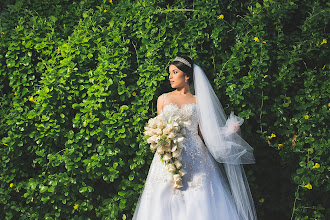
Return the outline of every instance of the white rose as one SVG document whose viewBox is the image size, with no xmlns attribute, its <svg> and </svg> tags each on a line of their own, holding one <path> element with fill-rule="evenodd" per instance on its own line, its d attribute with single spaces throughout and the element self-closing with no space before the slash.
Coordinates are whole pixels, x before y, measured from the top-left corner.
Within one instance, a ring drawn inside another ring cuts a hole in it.
<svg viewBox="0 0 330 220">
<path fill-rule="evenodd" d="M 156 143 L 155 142 L 155 139 L 154 141 L 153 137 L 154 136 L 150 137 L 147 139 L 147 143 L 152 144 Z"/>
<path fill-rule="evenodd" d="M 172 153 L 173 157 L 178 158 L 181 154 L 181 150 L 178 149 L 173 152 Z"/>
<path fill-rule="evenodd" d="M 152 132 L 149 130 L 145 130 L 144 133 L 144 135 L 148 136 L 152 136 Z"/>
<path fill-rule="evenodd" d="M 162 147 L 158 147 L 157 149 L 157 153 L 160 154 L 164 154 L 164 147 L 160 146 Z"/>
<path fill-rule="evenodd" d="M 171 148 L 171 152 L 174 152 L 177 148 L 177 144 L 173 144 L 175 145 Z"/>
<path fill-rule="evenodd" d="M 174 182 L 180 182 L 181 180 L 181 176 L 178 174 L 174 174 L 173 177 Z"/>
<path fill-rule="evenodd" d="M 149 120 L 148 124 L 150 125 L 148 126 L 154 129 L 157 127 L 157 123 L 156 125 L 155 120 L 151 119 L 152 120 Z"/>
<path fill-rule="evenodd" d="M 172 123 L 169 123 L 169 125 L 168 123 L 166 127 L 171 131 L 172 131 L 174 127 Z"/>
<path fill-rule="evenodd" d="M 150 133 L 149 132 L 150 136 L 157 135 L 156 130 L 157 129 L 153 129 L 149 131 Z"/>
<path fill-rule="evenodd" d="M 167 126 L 164 130 L 163 128 L 163 134 L 168 135 L 171 131 L 172 130 L 168 127 Z"/>
<path fill-rule="evenodd" d="M 179 175 L 181 176 L 183 176 L 187 173 L 183 170 L 179 170 Z"/>
<path fill-rule="evenodd" d="M 174 164 L 179 170 L 182 166 L 182 164 L 179 160 L 175 160 Z"/>
<path fill-rule="evenodd" d="M 163 123 L 161 119 L 158 119 L 157 122 L 157 128 L 162 129 L 163 127 Z"/>
<path fill-rule="evenodd" d="M 161 136 L 156 136 L 156 143 L 158 143 L 161 138 Z"/>
<path fill-rule="evenodd" d="M 177 140 L 179 142 L 184 142 L 185 138 L 183 137 L 178 137 Z"/>
<path fill-rule="evenodd" d="M 176 182 L 175 181 L 174 186 L 175 188 L 179 188 L 183 187 L 182 182 L 180 181 Z"/>
<path fill-rule="evenodd" d="M 168 136 L 169 139 L 173 139 L 175 136 L 175 135 L 172 131 Z"/>
<path fill-rule="evenodd" d="M 161 135 L 163 133 L 162 129 L 158 128 L 156 131 L 157 136 L 158 135 Z"/>
<path fill-rule="evenodd" d="M 159 137 L 156 135 L 154 135 L 151 137 L 153 142 L 156 143 L 158 143 Z"/>
<path fill-rule="evenodd" d="M 172 164 L 168 164 L 168 168 L 169 172 L 174 172 L 176 170 L 176 166 L 175 168 L 174 164 L 170 163 Z"/>
<path fill-rule="evenodd" d="M 151 143 L 150 148 L 152 151 L 156 150 L 157 146 L 156 144 L 152 144 Z"/>
<path fill-rule="evenodd" d="M 171 156 L 169 153 L 165 153 L 163 159 L 163 160 L 167 162 L 171 160 L 172 157 Z"/>
</svg>

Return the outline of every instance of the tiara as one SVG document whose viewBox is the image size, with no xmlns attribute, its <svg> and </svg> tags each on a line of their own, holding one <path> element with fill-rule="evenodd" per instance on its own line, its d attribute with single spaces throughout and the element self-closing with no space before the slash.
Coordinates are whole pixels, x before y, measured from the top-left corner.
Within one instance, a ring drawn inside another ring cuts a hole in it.
<svg viewBox="0 0 330 220">
<path fill-rule="evenodd" d="M 183 63 L 191 68 L 192 67 L 190 63 L 185 59 L 181 57 L 177 57 L 172 61 L 175 62 L 173 61 L 178 61 Z"/>
</svg>

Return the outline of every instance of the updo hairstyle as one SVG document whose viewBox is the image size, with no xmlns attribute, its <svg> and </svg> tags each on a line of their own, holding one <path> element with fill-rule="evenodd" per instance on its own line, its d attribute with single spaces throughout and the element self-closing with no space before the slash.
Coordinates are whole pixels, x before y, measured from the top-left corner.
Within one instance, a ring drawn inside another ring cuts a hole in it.
<svg viewBox="0 0 330 220">
<path fill-rule="evenodd" d="M 192 59 L 187 56 L 181 56 L 179 57 L 183 58 L 188 61 L 191 65 L 191 67 L 190 67 L 183 63 L 179 61 L 174 61 L 169 64 L 171 65 L 175 65 L 175 66 L 186 74 L 186 76 L 191 77 L 188 80 L 189 86 L 192 82 L 193 84 L 193 63 Z"/>
</svg>

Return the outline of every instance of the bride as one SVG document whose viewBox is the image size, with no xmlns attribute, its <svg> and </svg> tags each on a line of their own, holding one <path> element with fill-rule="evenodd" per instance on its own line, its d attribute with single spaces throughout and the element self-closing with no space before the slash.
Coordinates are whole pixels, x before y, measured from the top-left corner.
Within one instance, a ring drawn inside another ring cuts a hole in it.
<svg viewBox="0 0 330 220">
<path fill-rule="evenodd" d="M 180 187 L 175 187 L 170 173 L 167 166 L 162 162 L 159 154 L 155 152 L 142 193 L 139 198 L 134 213 L 133 220 L 249 220 L 257 219 L 253 201 L 242 164 L 249 164 L 254 163 L 253 148 L 241 138 L 238 132 L 243 120 L 232 113 L 227 120 L 222 107 L 209 82 L 203 70 L 188 57 L 175 57 L 169 68 L 169 80 L 174 91 L 160 95 L 157 101 L 157 114 L 163 117 L 167 114 L 174 114 L 184 118 L 190 122 L 185 127 L 185 140 L 181 154 L 182 168 L 185 172 Z M 195 95 L 191 94 L 190 87 L 194 90 Z"/>
</svg>

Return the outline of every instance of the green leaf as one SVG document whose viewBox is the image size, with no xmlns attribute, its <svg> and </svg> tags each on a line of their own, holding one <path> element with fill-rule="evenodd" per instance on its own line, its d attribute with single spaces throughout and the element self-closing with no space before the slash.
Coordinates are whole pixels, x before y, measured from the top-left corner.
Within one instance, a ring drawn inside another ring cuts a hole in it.
<svg viewBox="0 0 330 220">
<path fill-rule="evenodd" d="M 47 191 L 48 189 L 48 187 L 43 185 L 39 187 L 40 189 L 40 193 L 43 193 Z"/>
</svg>

